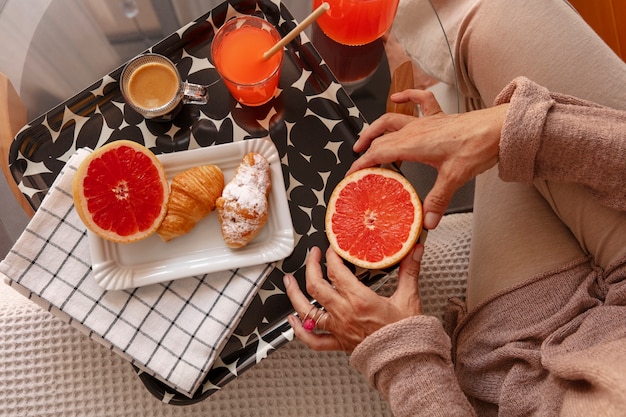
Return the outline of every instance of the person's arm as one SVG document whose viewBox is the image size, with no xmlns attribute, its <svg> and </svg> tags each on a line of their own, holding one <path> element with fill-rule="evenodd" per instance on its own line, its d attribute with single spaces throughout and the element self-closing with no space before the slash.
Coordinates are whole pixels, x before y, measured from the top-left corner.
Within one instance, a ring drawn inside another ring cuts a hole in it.
<svg viewBox="0 0 626 417">
<path fill-rule="evenodd" d="M 626 188 L 622 185 L 626 172 L 626 160 L 623 156 L 626 149 L 626 112 L 605 107 L 564 95 L 553 93 L 524 78 L 517 78 L 504 89 L 494 106 L 486 109 L 450 115 L 443 113 L 431 91 L 407 90 L 390 97 L 397 102 L 411 101 L 420 106 L 425 116 L 420 118 L 388 113 L 379 118 L 363 131 L 353 150 L 365 153 L 352 164 L 351 171 L 400 160 L 422 162 L 438 169 L 437 181 L 424 200 L 424 226 L 429 229 L 435 228 L 456 190 L 466 182 L 500 162 L 500 177 L 506 181 L 530 182 L 535 178 L 579 183 L 589 188 L 606 205 L 626 211 Z"/>
<path fill-rule="evenodd" d="M 318 248 L 313 248 L 307 259 L 306 286 L 308 293 L 323 306 L 324 310 L 312 306 L 299 287 L 294 277 L 290 275 L 284 276 L 286 292 L 299 316 L 289 315 L 288 320 L 297 338 L 314 350 L 342 350 L 352 354 L 351 362 L 390 403 L 395 416 L 444 416 L 473 416 L 473 411 L 456 380 L 451 358 L 451 343 L 439 319 L 422 315 L 418 279 L 424 247 L 418 243 L 411 255 L 403 259 L 399 267 L 397 288 L 393 295 L 387 298 L 377 294 L 358 280 L 332 249 L 327 250 L 328 281 L 323 278 L 320 262 L 322 253 Z"/>
<path fill-rule="evenodd" d="M 440 321 L 433 316 L 416 316 L 384 327 L 368 337 L 354 350 L 350 359 L 350 364 L 366 377 L 372 386 L 379 390 L 391 406 L 394 416 L 472 416 L 476 414 L 462 391 L 457 381 L 450 355 L 451 347 L 449 338 L 445 333 Z"/>
<path fill-rule="evenodd" d="M 505 104 L 485 109 L 458 114 L 445 114 L 431 91 L 409 89 L 392 95 L 390 99 L 397 103 L 413 102 L 420 107 L 424 117 L 417 117 L 393 113 L 384 114 L 363 131 L 353 148 L 355 152 L 364 152 L 352 165 L 348 173 L 364 168 L 399 161 L 411 161 L 423 163 L 435 167 L 438 173 L 435 183 L 424 199 L 424 227 L 428 229 L 435 228 L 446 209 L 455 191 L 468 181 L 495 165 L 498 160 L 498 149 L 502 125 L 509 105 Z"/>
<path fill-rule="evenodd" d="M 626 187 L 624 183 L 626 176 L 626 113 L 572 97 L 552 92 L 525 78 L 517 78 L 504 89 L 496 100 L 496 105 L 510 103 L 501 134 L 499 156 L 499 175 L 504 181 L 531 182 L 536 178 L 560 182 L 578 183 L 587 188 L 605 205 L 620 210 L 626 210 Z"/>
</svg>

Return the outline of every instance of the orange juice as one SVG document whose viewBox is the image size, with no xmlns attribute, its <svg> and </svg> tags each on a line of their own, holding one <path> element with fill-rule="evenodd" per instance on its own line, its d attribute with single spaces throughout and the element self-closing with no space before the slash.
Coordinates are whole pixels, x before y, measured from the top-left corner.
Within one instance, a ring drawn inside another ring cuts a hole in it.
<svg viewBox="0 0 626 417">
<path fill-rule="evenodd" d="M 330 9 L 316 21 L 325 34 L 337 42 L 347 45 L 362 45 L 372 42 L 382 36 L 390 27 L 395 17 L 399 0 L 313 0 L 313 9 L 317 8 L 324 1 L 329 3 Z"/>
<path fill-rule="evenodd" d="M 229 20 L 218 32 L 214 38 L 212 48 L 214 63 L 229 90 L 236 100 L 243 104 L 252 106 L 264 104 L 272 98 L 278 85 L 283 55 L 283 51 L 279 51 L 267 60 L 263 59 L 263 54 L 280 40 L 280 36 L 269 23 L 261 19 L 250 16 Z M 239 25 L 235 19 L 255 19 L 252 24 Z"/>
</svg>

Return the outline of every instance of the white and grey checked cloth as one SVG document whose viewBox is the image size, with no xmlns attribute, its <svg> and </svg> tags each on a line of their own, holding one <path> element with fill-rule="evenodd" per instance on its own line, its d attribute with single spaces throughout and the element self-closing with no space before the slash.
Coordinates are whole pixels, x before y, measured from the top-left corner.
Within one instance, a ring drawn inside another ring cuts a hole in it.
<svg viewBox="0 0 626 417">
<path fill-rule="evenodd" d="M 90 151 L 81 148 L 71 158 L 55 181 L 34 217 L 5 259 L 0 264 L 0 271 L 8 284 L 86 334 L 91 338 L 114 350 L 144 371 L 153 375 L 178 391 L 191 396 L 198 388 L 258 290 L 273 268 L 273 264 L 266 264 L 183 279 L 127 290 L 105 291 L 92 277 L 88 240 L 85 227 L 74 209 L 71 192 L 72 180 L 77 167 Z"/>
</svg>

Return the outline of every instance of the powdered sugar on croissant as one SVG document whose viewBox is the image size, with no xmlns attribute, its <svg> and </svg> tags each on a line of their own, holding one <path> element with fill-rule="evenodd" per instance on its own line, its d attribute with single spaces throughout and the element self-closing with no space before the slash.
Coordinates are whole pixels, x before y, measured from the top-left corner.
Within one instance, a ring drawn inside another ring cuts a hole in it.
<svg viewBox="0 0 626 417">
<path fill-rule="evenodd" d="M 268 197 L 271 187 L 270 163 L 261 155 L 253 152 L 246 155 L 236 169 L 232 180 L 225 186 L 221 197 L 217 200 L 216 204 L 224 240 L 229 247 L 240 248 L 248 244 L 252 239 L 258 235 L 267 221 L 268 213 Z"/>
</svg>

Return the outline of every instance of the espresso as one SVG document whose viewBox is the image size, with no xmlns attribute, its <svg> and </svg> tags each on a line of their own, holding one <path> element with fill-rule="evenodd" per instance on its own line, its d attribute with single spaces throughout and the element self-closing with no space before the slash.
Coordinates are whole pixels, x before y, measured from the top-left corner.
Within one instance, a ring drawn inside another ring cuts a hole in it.
<svg viewBox="0 0 626 417">
<path fill-rule="evenodd" d="M 134 70 L 129 79 L 127 91 L 128 97 L 136 106 L 147 110 L 156 109 L 164 106 L 171 102 L 178 93 L 179 89 L 179 82 L 176 70 L 165 64 L 158 62 L 151 62 L 140 66 Z"/>
</svg>

